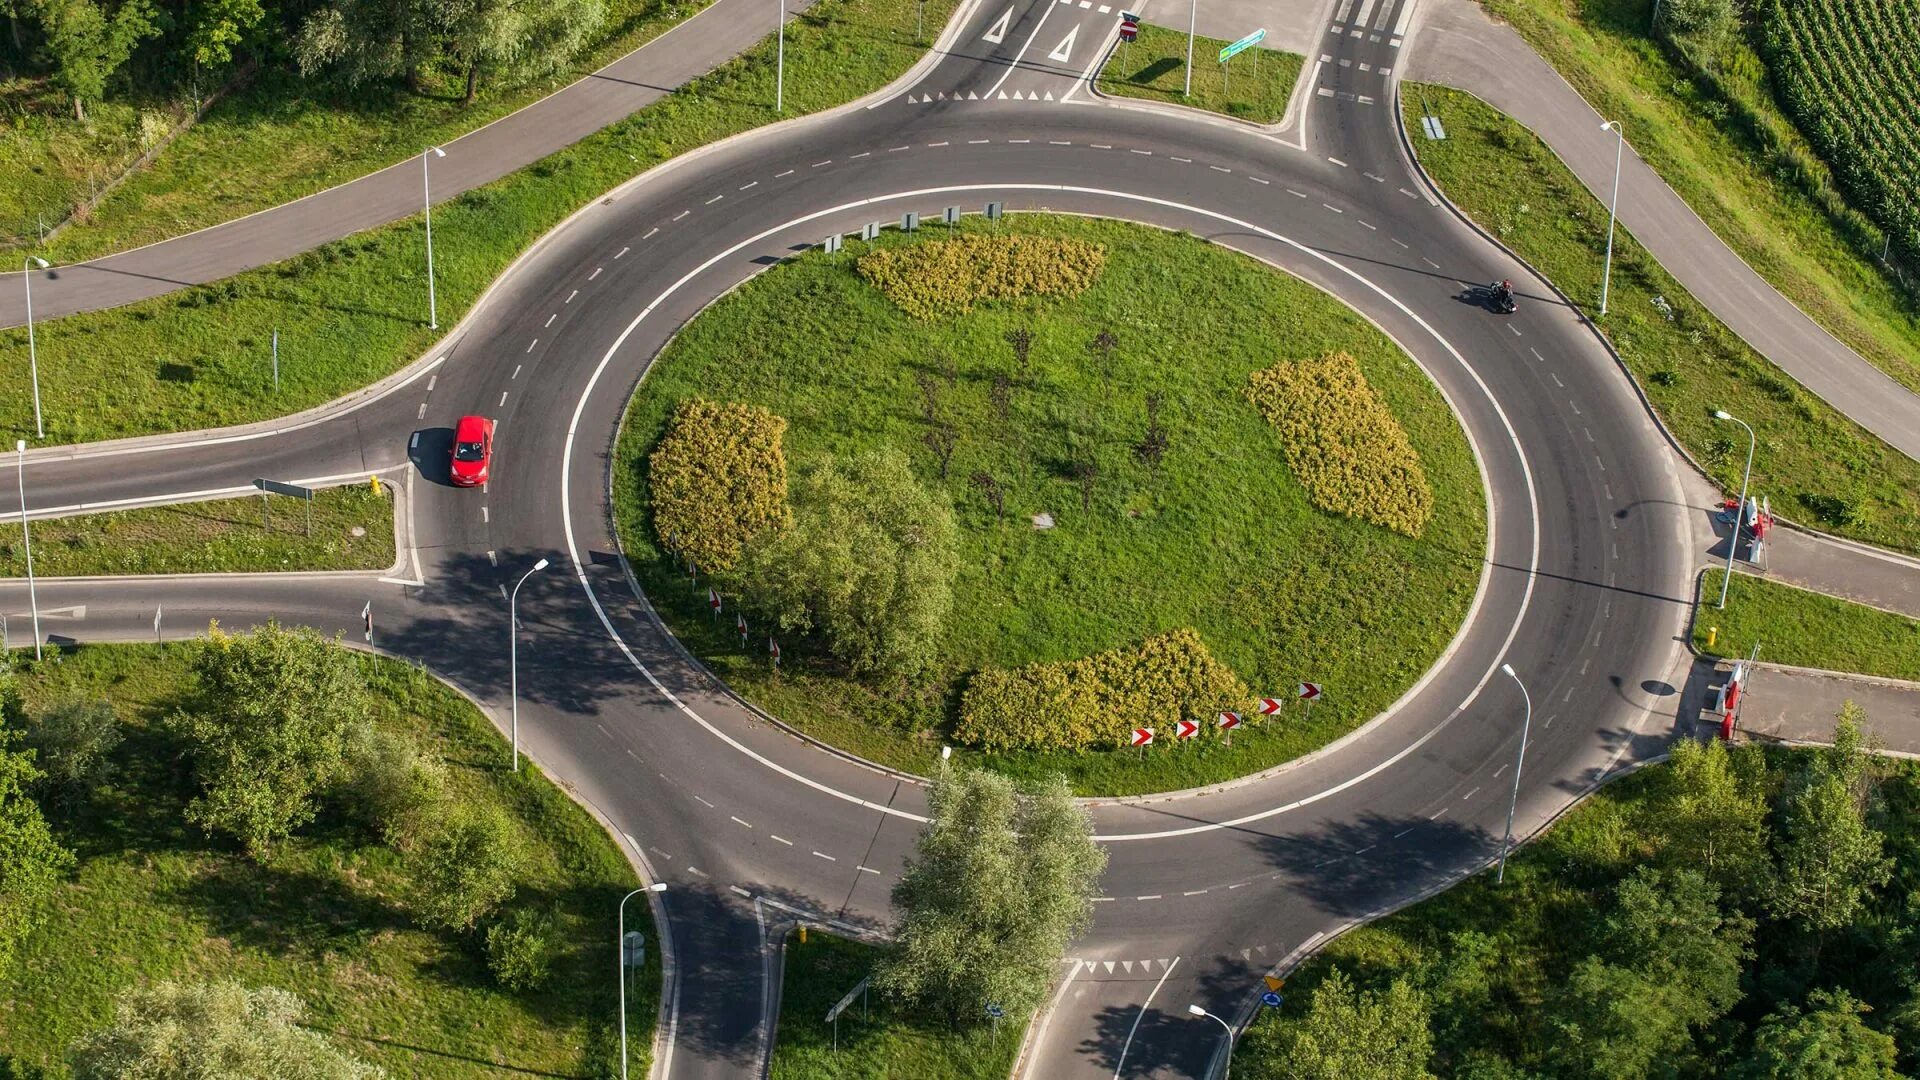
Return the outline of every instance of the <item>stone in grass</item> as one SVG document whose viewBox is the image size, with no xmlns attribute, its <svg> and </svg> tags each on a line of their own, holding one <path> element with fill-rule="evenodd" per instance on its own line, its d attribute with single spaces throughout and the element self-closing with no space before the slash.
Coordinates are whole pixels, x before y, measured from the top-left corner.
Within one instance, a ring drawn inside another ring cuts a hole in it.
<svg viewBox="0 0 1920 1080">
<path fill-rule="evenodd" d="M 1052 514 L 1045 512 L 1032 515 L 1033 528 L 1037 530 L 1048 530 L 1053 528 L 1055 523 Z"/>
</svg>

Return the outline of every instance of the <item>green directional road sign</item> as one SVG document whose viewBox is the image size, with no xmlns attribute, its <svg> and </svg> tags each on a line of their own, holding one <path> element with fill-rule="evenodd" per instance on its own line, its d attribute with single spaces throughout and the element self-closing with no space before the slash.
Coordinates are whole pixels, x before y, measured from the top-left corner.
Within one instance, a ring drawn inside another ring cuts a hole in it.
<svg viewBox="0 0 1920 1080">
<path fill-rule="evenodd" d="M 1266 35 L 1266 30 L 1262 28 L 1222 48 L 1219 53 L 1219 62 L 1223 63 L 1233 56 L 1261 42 Z"/>
</svg>

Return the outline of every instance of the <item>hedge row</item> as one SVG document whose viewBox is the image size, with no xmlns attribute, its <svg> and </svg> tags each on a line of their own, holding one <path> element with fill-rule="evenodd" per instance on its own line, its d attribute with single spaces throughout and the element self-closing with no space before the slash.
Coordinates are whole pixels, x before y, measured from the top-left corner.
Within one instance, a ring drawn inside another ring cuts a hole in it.
<svg viewBox="0 0 1920 1080">
<path fill-rule="evenodd" d="M 1280 432 L 1288 464 L 1316 506 L 1417 537 L 1433 514 L 1433 495 L 1418 456 L 1402 427 L 1378 393 L 1368 384 L 1358 362 L 1349 354 L 1339 353 L 1316 359 L 1278 364 L 1253 374 L 1245 395 Z"/>
<path fill-rule="evenodd" d="M 993 234 L 967 236 L 875 250 L 857 259 L 857 272 L 909 315 L 925 319 L 964 312 L 978 302 L 1016 298 L 1029 295 L 1068 296 L 1082 292 L 1097 279 L 1103 268 L 1106 255 L 1103 245 L 1075 238 Z"/>
<path fill-rule="evenodd" d="M 973 677 L 962 699 L 955 736 L 965 743 L 992 750 L 1113 748 L 1127 746 L 1134 727 L 1154 727 L 1157 737 L 1171 739 L 1176 721 L 1183 718 L 1210 723 L 1219 711 L 1248 700 L 1248 692 L 1233 671 L 1213 658 L 1194 629 L 1180 629 L 1122 648 L 1071 661 L 1033 664 L 1013 669 L 985 669 Z"/>
<path fill-rule="evenodd" d="M 738 562 L 745 542 L 765 530 L 784 528 L 790 519 L 787 497 L 787 468 L 781 443 L 788 421 L 762 407 L 736 403 L 716 403 L 696 398 L 680 402 L 667 430 L 649 458 L 649 492 L 654 530 L 664 548 L 706 570 L 728 570 Z"/>
</svg>

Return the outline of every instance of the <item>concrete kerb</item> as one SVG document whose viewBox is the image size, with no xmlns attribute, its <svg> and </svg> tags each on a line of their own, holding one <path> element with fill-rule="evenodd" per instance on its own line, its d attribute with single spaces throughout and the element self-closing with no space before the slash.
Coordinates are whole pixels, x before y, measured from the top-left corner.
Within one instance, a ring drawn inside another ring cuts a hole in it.
<svg viewBox="0 0 1920 1080">
<path fill-rule="evenodd" d="M 1920 691 L 1920 681 L 1827 669 L 1784 664 L 1755 658 L 1753 663 L 1762 668 L 1802 675 L 1831 678 L 1864 684 Z M 1701 566 L 1695 573 L 1693 610 L 1689 617 L 1686 642 L 1688 650 L 1696 659 L 1711 662 L 1734 662 L 1742 659 L 1705 651 L 1694 645 L 1694 634 L 1704 603 L 1704 585 L 1706 574 L 1712 570 L 1724 570 L 1724 564 L 1717 562 Z M 1903 613 L 1862 603 L 1858 606 L 1904 618 L 1911 618 Z M 1740 574 L 1756 580 L 1768 580 L 1762 576 L 1735 570 Z"/>
<path fill-rule="evenodd" d="M 619 200 L 640 186 L 713 153 L 802 124 L 823 121 L 889 98 L 913 84 L 939 61 L 982 0 L 962 0 L 934 45 L 902 75 L 867 95 L 820 112 L 797 116 L 741 132 L 696 148 L 654 166 L 587 201 L 534 240 L 493 279 L 452 328 L 420 357 L 373 384 L 300 412 L 242 425 L 149 435 L 28 450 L 26 460 L 69 460 L 157 451 L 182 445 L 218 441 L 240 441 L 286 434 L 343 415 L 378 400 L 407 385 L 448 358 L 497 291 L 530 260 L 589 213 Z"/>
</svg>

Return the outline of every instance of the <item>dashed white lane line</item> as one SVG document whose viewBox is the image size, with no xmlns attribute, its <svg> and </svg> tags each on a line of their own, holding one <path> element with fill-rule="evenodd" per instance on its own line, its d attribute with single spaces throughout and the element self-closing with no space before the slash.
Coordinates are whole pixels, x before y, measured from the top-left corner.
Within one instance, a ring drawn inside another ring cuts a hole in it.
<svg viewBox="0 0 1920 1080">
<path fill-rule="evenodd" d="M 724 194 L 720 194 L 706 201 L 704 205 L 712 205 L 715 203 L 725 198 Z"/>
<path fill-rule="evenodd" d="M 1236 889 L 1244 887 L 1251 883 L 1247 882 L 1241 882 L 1233 884 L 1227 886 L 1228 889 Z"/>
<path fill-rule="evenodd" d="M 1564 388 L 1564 384 L 1555 373 L 1549 372 L 1550 376 L 1558 388 L 1559 387 Z"/>
<path fill-rule="evenodd" d="M 1233 171 L 1229 168 L 1215 165 L 1211 165 L 1208 167 L 1212 170 L 1230 174 Z"/>
<path fill-rule="evenodd" d="M 509 379 L 517 379 L 518 374 L 521 372 L 523 365 L 517 365 Z"/>
<path fill-rule="evenodd" d="M 694 798 L 703 805 L 709 808 L 716 808 L 714 804 L 697 795 Z"/>
<path fill-rule="evenodd" d="M 490 523 L 490 508 L 486 506 L 481 507 L 483 523 Z"/>
<path fill-rule="evenodd" d="M 910 145 L 902 145 L 889 148 L 889 152 L 899 152 L 911 149 Z"/>
<path fill-rule="evenodd" d="M 1095 897 L 1090 900 L 1095 903 L 1102 902 L 1113 902 L 1118 898 L 1112 897 Z"/>
<path fill-rule="evenodd" d="M 1449 808 L 1444 807 L 1429 816 L 1429 820 L 1436 820 L 1447 812 Z"/>
<path fill-rule="evenodd" d="M 1064 146 L 1069 146 L 1073 145 L 1071 141 L 1065 140 L 1049 140 L 1049 145 Z"/>
<path fill-rule="evenodd" d="M 1270 185 L 1271 181 L 1266 179 L 1254 176 L 1249 176 L 1248 179 L 1254 182 L 1264 185 Z"/>
<path fill-rule="evenodd" d="M 1322 203 L 1323 207 L 1335 213 L 1344 213 L 1344 211 L 1329 204 Z"/>
<path fill-rule="evenodd" d="M 797 170 L 793 169 L 788 169 L 783 172 L 775 174 L 775 178 L 783 178 L 792 174 Z"/>
<path fill-rule="evenodd" d="M 1413 830 L 1413 826 L 1406 829 L 1393 835 L 1393 839 L 1399 839 L 1405 836 Z"/>
<path fill-rule="evenodd" d="M 650 850 L 662 856 L 666 860 L 670 862 L 674 859 L 671 854 L 664 851 L 656 846 L 650 846 Z"/>
<path fill-rule="evenodd" d="M 644 240 L 649 239 L 660 231 L 658 226 L 650 228 L 648 232 L 644 234 L 641 239 Z"/>
<path fill-rule="evenodd" d="M 1153 156 L 1153 152 L 1149 150 L 1139 149 L 1130 149 L 1130 153 L 1146 156 Z"/>
<path fill-rule="evenodd" d="M 768 834 L 772 839 L 788 846 L 793 846 L 793 842 L 782 837 L 776 834 Z"/>
<path fill-rule="evenodd" d="M 810 167 L 813 168 L 818 168 L 832 164 L 832 159 L 827 159 L 825 160 L 813 163 Z"/>
<path fill-rule="evenodd" d="M 549 315 L 549 319 L 543 324 L 543 328 L 549 328 L 557 318 L 557 312 Z"/>
<path fill-rule="evenodd" d="M 1410 245 L 1401 240 L 1396 237 L 1390 239 L 1396 244 L 1400 246 L 1404 249 L 1410 249 Z"/>
<path fill-rule="evenodd" d="M 1408 197 L 1417 199 L 1418 195 L 1414 192 L 1404 187 L 1400 187 L 1398 190 L 1404 195 Z"/>
<path fill-rule="evenodd" d="M 736 190 L 743 191 L 753 188 L 758 185 L 759 181 L 756 180 L 741 186 Z"/>
<path fill-rule="evenodd" d="M 1544 362 L 1545 358 L 1534 347 L 1529 347 L 1529 351 L 1534 357 L 1536 361 Z"/>
<path fill-rule="evenodd" d="M 880 876 L 881 875 L 881 871 L 862 865 L 857 865 L 856 868 L 858 871 Z"/>
<path fill-rule="evenodd" d="M 752 826 L 747 822 L 735 816 L 730 815 L 730 819 L 734 822 L 746 828 L 752 829 Z"/>
<path fill-rule="evenodd" d="M 430 376 L 427 387 L 427 392 L 430 394 L 434 389 L 437 382 L 437 373 Z"/>
<path fill-rule="evenodd" d="M 1105 150 L 1113 148 L 1111 144 L 1090 144 L 1092 148 Z"/>
<path fill-rule="evenodd" d="M 711 876 L 695 866 L 690 865 L 686 868 L 689 873 L 702 878 L 707 878 Z"/>
<path fill-rule="evenodd" d="M 1188 897 L 1205 894 L 1209 891 L 1206 889 L 1199 889 L 1197 890 L 1184 891 L 1182 895 Z"/>
<path fill-rule="evenodd" d="M 833 856 L 815 850 L 811 852 L 814 856 L 819 857 L 828 861 L 837 861 L 837 859 Z"/>
<path fill-rule="evenodd" d="M 494 567 L 498 567 L 497 553 L 490 549 L 487 553 L 490 563 Z"/>
<path fill-rule="evenodd" d="M 946 147 L 950 145 L 950 141 L 942 140 L 942 141 L 925 144 L 930 148 Z"/>
<path fill-rule="evenodd" d="M 1363 175 L 1374 182 L 1381 183 L 1385 183 L 1385 177 L 1370 173 L 1371 172 L 1363 172 Z"/>
<path fill-rule="evenodd" d="M 1150 901 L 1163 899 L 1161 894 L 1149 894 L 1135 897 L 1136 901 Z"/>
<path fill-rule="evenodd" d="M 1462 796 L 1462 801 L 1469 799 L 1481 789 L 1478 785 Z"/>
<path fill-rule="evenodd" d="M 672 222 L 677 222 L 690 215 L 691 211 L 689 210 L 684 210 L 669 220 Z"/>
<path fill-rule="evenodd" d="M 975 139 L 973 140 L 968 140 L 969 145 L 979 145 L 988 143 L 992 140 L 986 139 Z"/>
<path fill-rule="evenodd" d="M 1493 779 L 1498 779 L 1510 766 L 1503 764 L 1493 775 Z"/>
<path fill-rule="evenodd" d="M 1370 230 L 1371 231 L 1377 231 L 1377 227 L 1364 220 L 1356 219 L 1357 223 Z"/>
<path fill-rule="evenodd" d="M 424 419 L 428 407 L 426 403 L 422 402 L 419 407 L 417 414 L 416 419 Z"/>
<path fill-rule="evenodd" d="M 1355 856 L 1362 855 L 1374 849 L 1377 845 L 1370 845 L 1368 846 L 1357 850 L 1353 853 Z"/>
<path fill-rule="evenodd" d="M 531 353 L 538 343 L 539 339 L 535 338 L 529 345 L 526 350 L 526 353 Z"/>
<path fill-rule="evenodd" d="M 1422 261 L 1432 268 L 1437 270 L 1440 269 L 1440 265 L 1425 257 L 1422 257 Z"/>
<path fill-rule="evenodd" d="M 871 156 L 871 152 L 869 151 L 850 155 L 850 159 L 859 159 Z"/>
<path fill-rule="evenodd" d="M 508 397 L 508 392 L 503 391 L 500 398 L 497 408 L 503 407 Z"/>
<path fill-rule="evenodd" d="M 1305 193 L 1288 188 L 1287 190 L 1288 194 L 1304 199 L 1309 196 Z"/>
<path fill-rule="evenodd" d="M 570 304 L 571 300 L 578 296 L 579 290 L 575 289 L 569 293 L 569 295 L 563 303 Z"/>
<path fill-rule="evenodd" d="M 743 897 L 751 898 L 751 892 L 737 885 L 730 885 L 729 890 Z"/>
<path fill-rule="evenodd" d="M 1349 167 L 1347 163 L 1339 159 L 1328 156 L 1327 160 L 1332 163 L 1340 167 Z"/>
<path fill-rule="evenodd" d="M 1183 163 L 1192 163 L 1192 159 L 1183 157 L 1170 155 L 1172 160 Z"/>
<path fill-rule="evenodd" d="M 622 257 L 631 250 L 630 247 L 623 247 L 614 257 L 616 260 Z"/>
<path fill-rule="evenodd" d="M 1007 141 L 1011 144 L 1030 144 L 1032 139 L 1010 139 Z"/>
</svg>

